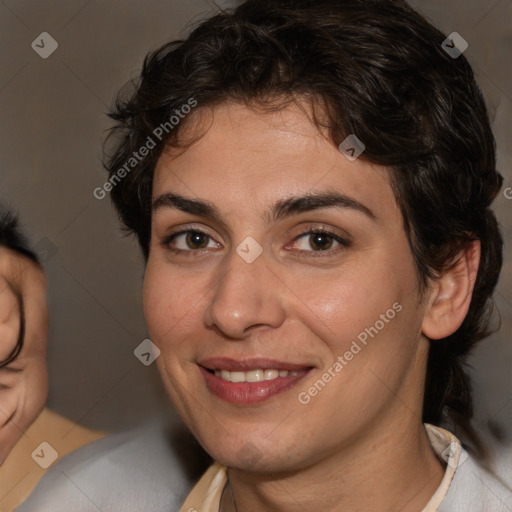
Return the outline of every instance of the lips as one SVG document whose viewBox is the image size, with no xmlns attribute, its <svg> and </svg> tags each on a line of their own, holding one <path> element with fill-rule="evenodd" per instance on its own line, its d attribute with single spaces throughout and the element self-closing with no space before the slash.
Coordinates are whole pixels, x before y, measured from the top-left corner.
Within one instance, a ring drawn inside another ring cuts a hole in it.
<svg viewBox="0 0 512 512">
<path fill-rule="evenodd" d="M 307 365 L 260 358 L 241 360 L 236 360 L 229 358 L 211 358 L 198 362 L 199 368 L 210 391 L 222 400 L 239 405 L 246 405 L 255 404 L 266 400 L 290 388 L 307 375 L 313 367 Z"/>
</svg>

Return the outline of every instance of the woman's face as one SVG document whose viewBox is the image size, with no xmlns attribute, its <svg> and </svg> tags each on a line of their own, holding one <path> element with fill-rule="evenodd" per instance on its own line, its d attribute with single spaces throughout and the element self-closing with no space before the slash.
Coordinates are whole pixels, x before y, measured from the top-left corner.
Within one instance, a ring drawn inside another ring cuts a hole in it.
<svg viewBox="0 0 512 512">
<path fill-rule="evenodd" d="M 424 306 L 420 306 L 414 264 L 386 170 L 359 159 L 350 161 L 322 135 L 297 105 L 275 113 L 257 113 L 241 105 L 225 105 L 215 108 L 211 126 L 203 137 L 183 153 L 164 152 L 159 161 L 154 176 L 151 244 L 144 285 L 144 306 L 150 337 L 162 352 L 157 361 L 166 387 L 180 415 L 207 451 L 227 466 L 265 471 L 299 469 L 346 448 L 383 425 L 400 425 L 405 413 L 421 419 L 421 400 L 428 341 L 421 335 Z M 330 194 L 331 204 L 320 197 Z"/>
</svg>

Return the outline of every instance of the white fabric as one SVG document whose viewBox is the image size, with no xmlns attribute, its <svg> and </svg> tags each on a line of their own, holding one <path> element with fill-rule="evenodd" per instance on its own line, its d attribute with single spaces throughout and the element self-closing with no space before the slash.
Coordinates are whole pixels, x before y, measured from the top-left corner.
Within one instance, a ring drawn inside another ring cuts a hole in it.
<svg viewBox="0 0 512 512">
<path fill-rule="evenodd" d="M 452 434 L 444 429 L 426 424 L 426 430 L 433 448 L 438 457 L 446 462 L 445 474 L 440 485 L 428 503 L 421 512 L 512 512 L 512 491 L 478 465 L 463 448 L 459 440 Z M 216 461 L 207 471 L 188 496 L 179 512 L 219 512 L 219 508 L 222 492 L 227 481 L 226 468 Z"/>
<path fill-rule="evenodd" d="M 45 475 L 29 498 L 17 508 L 16 512 L 174 512 L 218 512 L 220 497 L 226 481 L 225 468 L 218 463 L 214 463 L 195 486 L 187 478 L 180 459 L 170 444 L 165 429 L 152 427 L 109 436 L 85 446 L 58 461 Z M 434 449 L 439 456 L 448 462 L 442 483 L 422 512 L 512 512 L 512 491 L 483 469 L 466 453 L 455 436 L 445 430 L 426 425 L 428 435 Z M 512 478 L 511 450 L 504 456 L 499 472 Z"/>
<path fill-rule="evenodd" d="M 16 508 L 16 512 L 172 512 L 178 510 L 193 483 L 187 479 L 182 463 L 170 443 L 167 429 L 162 426 L 151 426 L 108 436 L 87 445 L 67 455 L 51 467 L 25 502 Z"/>
</svg>

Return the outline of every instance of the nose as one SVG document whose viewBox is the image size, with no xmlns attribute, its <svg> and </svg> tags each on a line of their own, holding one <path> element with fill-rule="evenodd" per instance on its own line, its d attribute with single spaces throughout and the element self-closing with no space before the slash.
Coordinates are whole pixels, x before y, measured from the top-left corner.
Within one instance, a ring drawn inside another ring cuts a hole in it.
<svg viewBox="0 0 512 512">
<path fill-rule="evenodd" d="M 284 322 L 285 316 L 283 284 L 268 266 L 263 253 L 252 263 L 248 263 L 233 250 L 227 266 L 222 269 L 224 277 L 221 278 L 204 313 L 204 321 L 207 326 L 215 328 L 231 339 L 244 339 L 250 329 L 268 327 L 277 328 Z"/>
</svg>

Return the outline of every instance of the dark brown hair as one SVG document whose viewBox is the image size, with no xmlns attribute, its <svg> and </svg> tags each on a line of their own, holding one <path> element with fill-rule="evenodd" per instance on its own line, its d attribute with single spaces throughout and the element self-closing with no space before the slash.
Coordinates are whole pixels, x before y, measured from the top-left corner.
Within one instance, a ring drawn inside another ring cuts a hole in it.
<svg viewBox="0 0 512 512">
<path fill-rule="evenodd" d="M 425 390 L 423 421 L 438 424 L 450 420 L 454 429 L 476 440 L 470 421 L 473 414 L 470 381 L 465 369 L 465 360 L 476 343 L 486 336 L 492 296 L 502 264 L 502 240 L 494 214 L 489 207 L 501 188 L 502 178 L 495 168 L 495 145 L 486 108 L 469 63 L 463 55 L 453 59 L 441 46 L 446 37 L 402 0 L 249 0 L 232 11 L 223 11 L 198 25 L 185 40 L 170 42 L 146 57 L 140 79 L 128 96 L 120 95 L 111 117 L 118 122 L 112 132 L 119 137 L 114 153 L 105 161 L 111 179 L 146 142 L 157 127 L 193 98 L 199 109 L 230 101 L 276 109 L 299 97 L 322 109 L 322 123 L 336 147 L 348 134 L 355 134 L 367 147 L 360 158 L 391 168 L 392 184 L 416 265 L 421 290 L 453 263 L 460 250 L 477 238 L 481 243 L 481 261 L 469 312 L 460 328 L 446 339 L 431 341 Z M 187 118 L 172 128 L 153 150 L 112 188 L 111 197 L 126 228 L 136 234 L 146 259 L 149 251 L 153 170 L 165 144 L 178 146 Z"/>
</svg>

